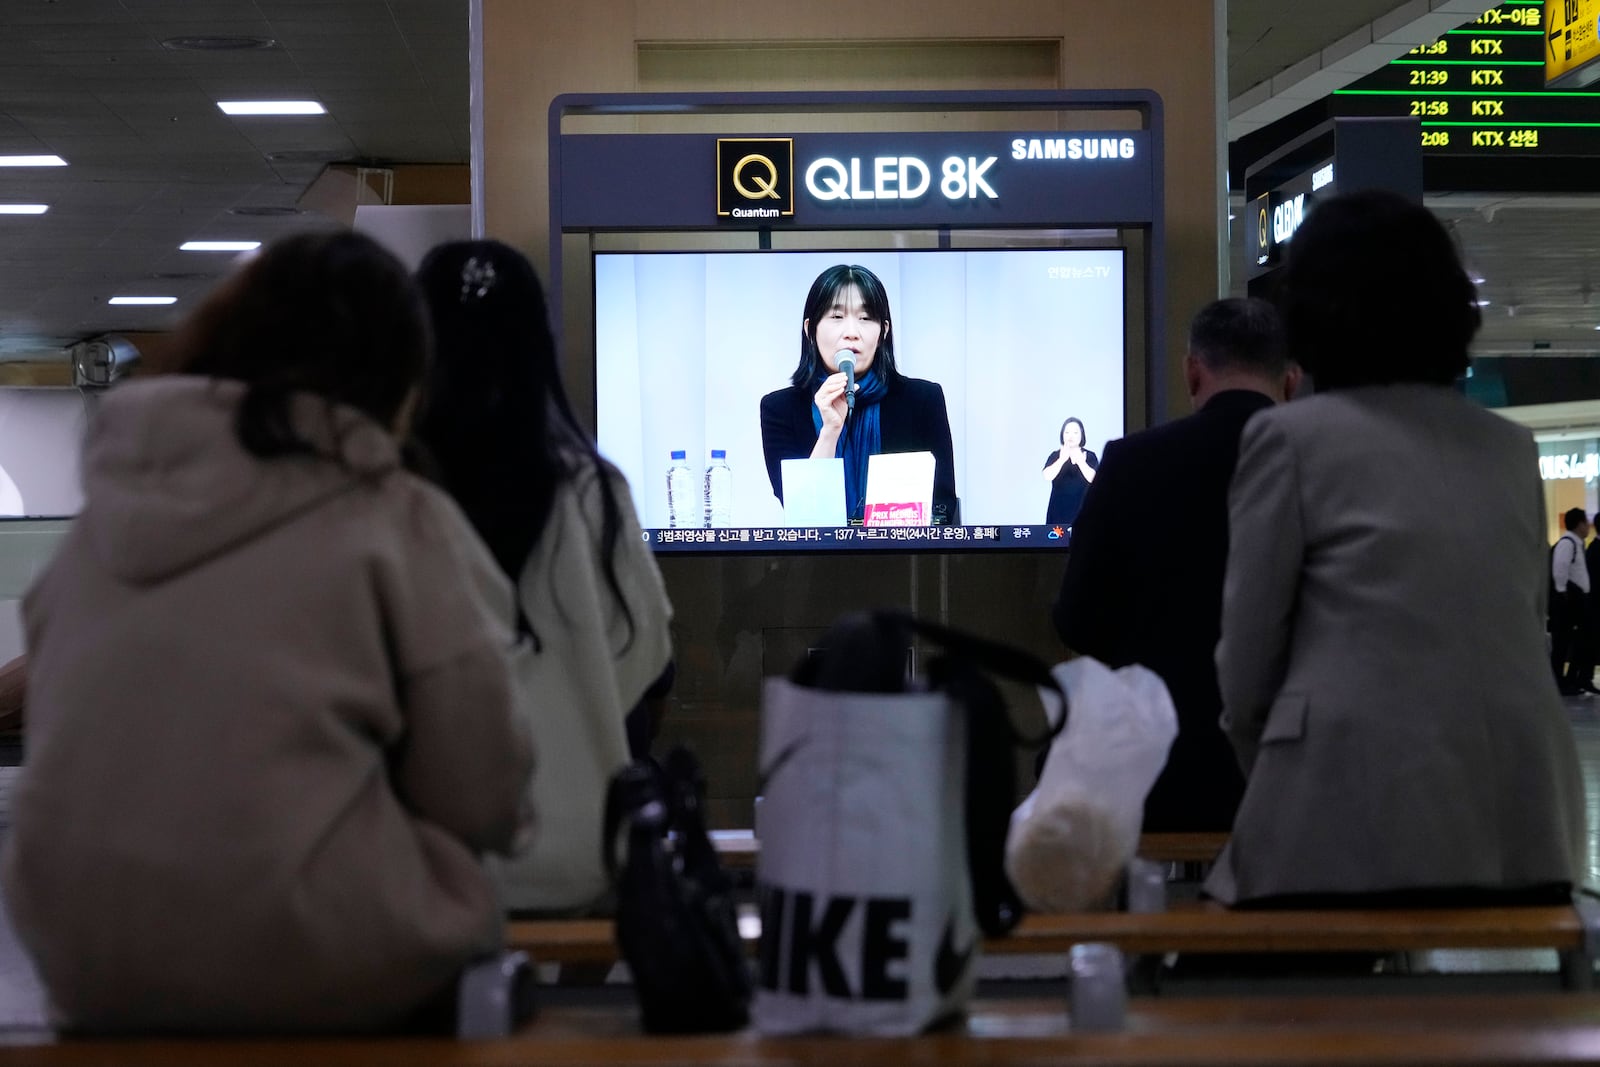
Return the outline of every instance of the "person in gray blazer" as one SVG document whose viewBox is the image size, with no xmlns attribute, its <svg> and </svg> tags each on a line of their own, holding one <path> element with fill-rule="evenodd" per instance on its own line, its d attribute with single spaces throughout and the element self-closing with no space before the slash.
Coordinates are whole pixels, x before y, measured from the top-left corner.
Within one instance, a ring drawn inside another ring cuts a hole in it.
<svg viewBox="0 0 1600 1067">
<path fill-rule="evenodd" d="M 1230 543 L 1217 664 L 1223 707 L 1221 721 L 1248 780 L 1231 838 L 1204 887 L 1223 902 L 1273 905 L 1562 899 L 1583 876 L 1584 795 L 1572 731 L 1548 666 L 1543 633 L 1548 560 L 1536 447 L 1528 431 L 1476 405 L 1452 386 L 1468 367 L 1468 346 L 1481 322 L 1474 288 L 1446 231 L 1427 210 L 1391 193 L 1363 192 L 1324 201 L 1295 235 L 1282 294 L 1290 352 L 1314 378 L 1318 396 L 1256 413 L 1244 431 L 1230 494 Z"/>
</svg>

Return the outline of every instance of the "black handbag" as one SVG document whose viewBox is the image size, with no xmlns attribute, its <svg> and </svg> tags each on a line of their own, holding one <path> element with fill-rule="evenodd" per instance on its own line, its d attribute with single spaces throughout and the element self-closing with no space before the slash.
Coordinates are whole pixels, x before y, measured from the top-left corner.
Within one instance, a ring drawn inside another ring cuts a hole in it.
<svg viewBox="0 0 1600 1067">
<path fill-rule="evenodd" d="M 637 760 L 616 774 L 609 787 L 605 817 L 604 858 L 617 893 L 616 936 L 620 952 L 629 965 L 641 1007 L 645 1031 L 656 1033 L 726 1032 L 746 1026 L 752 987 L 751 974 L 739 935 L 732 882 L 721 867 L 706 830 L 703 812 L 705 786 L 698 762 L 686 749 L 676 748 L 659 765 L 650 759 Z"/>
</svg>

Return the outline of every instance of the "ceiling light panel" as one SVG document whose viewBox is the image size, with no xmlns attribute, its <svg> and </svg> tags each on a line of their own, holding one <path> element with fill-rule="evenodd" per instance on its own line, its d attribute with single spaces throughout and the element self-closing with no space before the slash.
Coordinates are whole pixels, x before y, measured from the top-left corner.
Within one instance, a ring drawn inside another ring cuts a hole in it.
<svg viewBox="0 0 1600 1067">
<path fill-rule="evenodd" d="M 327 112 L 320 102 L 309 100 L 280 100 L 278 101 L 219 101 L 218 106 L 225 114 L 237 116 L 254 116 L 321 115 Z"/>
<path fill-rule="evenodd" d="M 0 215 L 42 215 L 48 211 L 48 205 L 42 204 L 8 204 L 0 203 Z"/>
<path fill-rule="evenodd" d="M 180 250 L 195 252 L 238 252 L 251 251 L 260 247 L 261 241 L 189 241 L 180 245 Z"/>
<path fill-rule="evenodd" d="M 58 167 L 67 165 L 66 161 L 57 155 L 0 155 L 0 167 Z"/>
<path fill-rule="evenodd" d="M 146 306 L 169 305 L 176 303 L 177 298 L 173 296 L 114 296 L 108 300 L 108 304 L 122 306 Z"/>
</svg>

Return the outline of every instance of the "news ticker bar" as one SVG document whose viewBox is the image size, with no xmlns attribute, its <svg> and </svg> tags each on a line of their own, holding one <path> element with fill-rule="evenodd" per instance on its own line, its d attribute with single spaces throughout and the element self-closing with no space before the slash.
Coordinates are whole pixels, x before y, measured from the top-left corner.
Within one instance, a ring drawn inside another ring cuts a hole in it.
<svg viewBox="0 0 1600 1067">
<path fill-rule="evenodd" d="M 658 553 L 809 551 L 845 550 L 850 551 L 1018 547 L 1063 548 L 1070 542 L 1070 528 L 1057 525 L 1010 525 L 1006 526 L 848 527 L 644 529 L 644 541 Z"/>
</svg>

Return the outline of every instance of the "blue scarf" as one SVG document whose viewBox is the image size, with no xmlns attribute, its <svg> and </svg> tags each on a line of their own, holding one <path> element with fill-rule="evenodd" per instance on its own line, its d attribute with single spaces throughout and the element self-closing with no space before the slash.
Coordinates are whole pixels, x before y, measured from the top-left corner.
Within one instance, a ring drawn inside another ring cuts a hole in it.
<svg viewBox="0 0 1600 1067">
<path fill-rule="evenodd" d="M 837 444 L 836 455 L 844 460 L 847 513 L 850 520 L 860 520 L 863 515 L 869 457 L 881 452 L 881 439 L 879 403 L 888 393 L 887 384 L 870 369 L 856 380 L 856 400 L 854 412 L 848 415 Z M 813 402 L 811 411 L 814 429 L 820 434 L 822 426 L 821 412 Z M 828 375 L 825 370 L 815 377 L 809 386 L 813 395 Z"/>
</svg>

